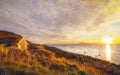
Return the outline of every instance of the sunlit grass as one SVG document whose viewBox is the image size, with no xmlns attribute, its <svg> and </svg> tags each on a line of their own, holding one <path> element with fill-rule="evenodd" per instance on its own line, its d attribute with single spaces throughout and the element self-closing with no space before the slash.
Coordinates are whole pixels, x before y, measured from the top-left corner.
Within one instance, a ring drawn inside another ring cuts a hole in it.
<svg viewBox="0 0 120 75">
<path fill-rule="evenodd" d="M 14 48 L 9 47 L 8 50 L 9 50 L 8 54 L 7 61 L 5 56 L 4 58 L 5 53 L 0 51 L 0 64 L 1 62 L 0 68 L 4 70 L 5 70 L 6 74 L 8 72 L 14 72 L 11 74 L 15 75 L 17 73 L 24 75 L 47 75 L 80 75 L 102 75 L 100 74 L 106 75 L 106 74 L 103 70 L 99 69 L 98 68 L 102 67 L 99 65 L 102 65 L 100 61 L 96 59 L 92 59 L 92 58 L 88 56 L 78 55 L 75 54 L 62 51 L 56 48 L 44 46 L 33 46 L 35 47 L 30 46 L 29 50 L 26 50 L 31 54 L 26 53 L 26 51 L 22 51 L 18 49 L 13 47 Z M 0 48 L 4 48 L 4 50 L 5 52 L 7 47 L 3 46 L 2 46 Z M 3 53 L 4 55 L 1 54 Z M 6 69 L 7 67 L 7 71 Z"/>
</svg>

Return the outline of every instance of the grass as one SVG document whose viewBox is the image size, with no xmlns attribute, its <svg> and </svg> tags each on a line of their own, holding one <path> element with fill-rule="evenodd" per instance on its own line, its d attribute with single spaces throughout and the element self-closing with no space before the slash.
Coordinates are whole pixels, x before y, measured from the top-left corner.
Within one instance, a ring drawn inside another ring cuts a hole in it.
<svg viewBox="0 0 120 75">
<path fill-rule="evenodd" d="M 16 47 L 10 46 L 9 47 L 2 45 L 0 45 L 0 75 L 2 74 L 3 75 L 119 75 L 120 73 L 120 66 L 118 65 L 113 64 L 108 62 L 86 56 L 72 53 L 69 53 L 53 47 L 49 47 L 44 45 L 41 45 L 29 44 L 29 46 L 28 50 L 21 51 L 21 50 Z"/>
</svg>

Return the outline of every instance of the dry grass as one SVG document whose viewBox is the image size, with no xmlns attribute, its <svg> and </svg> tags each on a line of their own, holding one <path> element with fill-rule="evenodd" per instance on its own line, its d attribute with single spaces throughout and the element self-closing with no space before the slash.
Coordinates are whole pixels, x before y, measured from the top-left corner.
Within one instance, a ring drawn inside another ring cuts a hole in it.
<svg viewBox="0 0 120 75">
<path fill-rule="evenodd" d="M 80 55 L 66 52 L 59 49 L 53 47 L 49 47 L 44 45 L 38 45 L 30 43 L 29 42 L 28 49 L 23 51 L 14 46 L 9 46 L 9 47 L 4 45 L 0 45 L 0 75 L 2 74 L 5 75 L 120 75 L 120 66 L 104 61 L 98 59 L 92 58 L 88 56 Z"/>
</svg>

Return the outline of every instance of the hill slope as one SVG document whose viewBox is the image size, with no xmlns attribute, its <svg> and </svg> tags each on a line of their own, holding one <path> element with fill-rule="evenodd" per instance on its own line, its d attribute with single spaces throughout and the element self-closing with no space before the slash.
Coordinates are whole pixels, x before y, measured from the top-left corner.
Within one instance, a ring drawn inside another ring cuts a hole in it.
<svg viewBox="0 0 120 75">
<path fill-rule="evenodd" d="M 21 36 L 10 32 L 4 31 L 0 31 L 0 44 L 4 44 L 8 46 L 10 46 L 14 45 L 21 39 L 23 38 Z"/>
<path fill-rule="evenodd" d="M 54 47 L 49 47 L 45 45 L 39 44 L 34 44 L 27 41 L 28 45 L 26 46 L 29 48 L 23 50 L 19 49 L 16 45 L 18 41 L 20 41 L 22 37 L 19 35 L 18 35 L 11 33 L 3 31 L 0 31 L 0 41 L 3 41 L 1 42 L 0 43 L 0 75 L 2 74 L 3 75 L 120 75 L 120 66 L 104 61 L 98 59 L 92 58 L 88 56 L 80 55 L 66 52 Z M 9 39 L 10 38 L 14 38 L 13 40 Z M 9 40 L 11 41 L 10 44 L 9 42 L 8 44 Z M 7 39 L 8 40 L 3 40 L 3 39 Z M 6 34 L 3 34 L 4 33 Z"/>
</svg>

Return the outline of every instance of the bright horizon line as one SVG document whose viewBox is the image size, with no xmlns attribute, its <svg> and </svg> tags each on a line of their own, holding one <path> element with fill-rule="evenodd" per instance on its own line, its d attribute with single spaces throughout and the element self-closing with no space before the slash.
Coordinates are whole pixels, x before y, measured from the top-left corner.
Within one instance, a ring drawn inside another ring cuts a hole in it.
<svg viewBox="0 0 120 75">
<path fill-rule="evenodd" d="M 101 40 L 97 41 L 98 40 L 93 41 L 95 40 L 92 40 L 88 41 L 90 40 L 86 41 L 82 40 L 84 41 L 78 42 L 73 42 L 75 41 L 71 42 L 65 42 L 53 43 L 47 43 L 50 44 L 104 44 L 102 45 L 107 44 L 105 42 Z M 117 44 L 115 45 L 119 44 L 118 45 L 120 44 L 120 40 L 118 38 L 116 39 L 115 39 L 109 44 L 113 45 L 111 44 Z"/>
<path fill-rule="evenodd" d="M 101 43 L 103 42 L 99 43 L 92 43 L 86 42 L 83 42 L 79 43 L 50 43 L 46 45 L 83 45 L 81 44 L 86 45 L 93 45 L 91 44 L 96 45 L 106 45 L 106 43 Z M 112 43 L 109 45 L 120 45 L 120 43 Z"/>
</svg>

